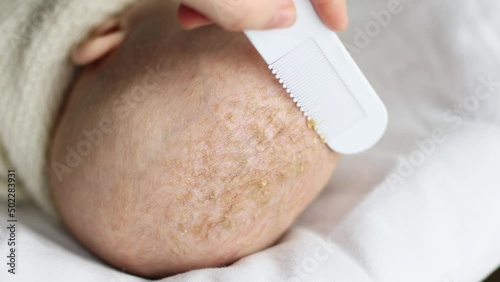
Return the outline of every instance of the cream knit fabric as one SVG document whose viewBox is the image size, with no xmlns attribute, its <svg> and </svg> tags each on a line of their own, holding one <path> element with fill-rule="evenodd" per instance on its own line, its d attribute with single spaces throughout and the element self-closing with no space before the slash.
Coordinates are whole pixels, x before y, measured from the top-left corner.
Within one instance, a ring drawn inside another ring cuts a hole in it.
<svg viewBox="0 0 500 282">
<path fill-rule="evenodd" d="M 17 173 L 17 201 L 23 201 L 28 197 L 41 206 L 45 211 L 54 214 L 54 210 L 48 191 L 47 173 L 50 166 L 47 161 L 47 155 L 50 133 L 66 89 L 75 70 L 69 60 L 69 55 L 72 48 L 85 37 L 91 28 L 97 25 L 109 16 L 122 10 L 134 0 L 86 0 L 82 1 L 64 0 L 26 0 L 20 1 L 0 0 L 0 83 L 0 198 L 5 198 L 7 190 L 7 169 L 15 169 Z"/>
</svg>

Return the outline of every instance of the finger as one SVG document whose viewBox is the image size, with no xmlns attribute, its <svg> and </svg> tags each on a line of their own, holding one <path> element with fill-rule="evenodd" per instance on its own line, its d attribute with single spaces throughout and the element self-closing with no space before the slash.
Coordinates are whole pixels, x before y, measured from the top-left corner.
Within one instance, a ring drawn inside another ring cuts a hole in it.
<svg viewBox="0 0 500 282">
<path fill-rule="evenodd" d="M 178 10 L 177 14 L 178 20 L 180 24 L 184 29 L 188 29 L 189 30 L 197 28 L 208 25 L 213 23 L 212 21 L 203 15 L 196 11 L 184 5 L 181 5 Z"/>
<path fill-rule="evenodd" d="M 325 24 L 330 28 L 334 30 L 341 31 L 346 29 L 348 25 L 348 17 L 347 13 L 346 0 L 311 0 L 317 12 Z"/>
<path fill-rule="evenodd" d="M 188 7 L 199 12 L 223 28 L 232 31 L 241 31 L 247 29 L 262 29 L 281 28 L 290 26 L 294 23 L 296 16 L 296 12 L 292 0 L 254 0 L 250 1 L 244 0 L 182 0 L 181 2 Z"/>
</svg>

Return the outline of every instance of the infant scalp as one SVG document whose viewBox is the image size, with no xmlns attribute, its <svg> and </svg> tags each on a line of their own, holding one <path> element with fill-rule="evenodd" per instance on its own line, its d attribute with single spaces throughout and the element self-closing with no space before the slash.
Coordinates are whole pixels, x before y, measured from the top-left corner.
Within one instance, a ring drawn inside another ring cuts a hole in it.
<svg viewBox="0 0 500 282">
<path fill-rule="evenodd" d="M 210 27 L 198 38 L 198 32 L 171 32 L 160 39 L 161 44 L 142 44 L 145 33 L 132 33 L 125 46 L 107 61 L 93 68 L 85 69 L 72 91 L 54 138 L 51 150 L 51 161 L 64 162 L 66 147 L 74 148 L 79 141 L 79 132 L 97 127 L 102 120 L 111 116 L 111 129 L 104 135 L 98 147 L 61 182 L 51 171 L 51 187 L 54 201 L 68 229 L 90 250 L 117 268 L 148 277 L 159 277 L 198 268 L 226 265 L 274 244 L 327 183 L 338 158 L 319 138 L 312 123 L 308 122 L 243 35 L 222 32 Z M 132 106 L 125 109 L 120 116 L 113 114 L 114 101 L 122 101 L 141 85 L 144 76 L 151 63 L 161 76 Z M 145 48 L 139 60 L 123 62 L 125 58 L 136 58 L 137 48 Z M 154 32 L 159 32 L 155 23 Z"/>
</svg>

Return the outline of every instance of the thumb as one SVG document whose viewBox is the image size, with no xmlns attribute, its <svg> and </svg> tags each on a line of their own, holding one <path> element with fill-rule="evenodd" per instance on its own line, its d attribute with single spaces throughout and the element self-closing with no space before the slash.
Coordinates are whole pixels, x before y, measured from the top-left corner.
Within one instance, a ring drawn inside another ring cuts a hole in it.
<svg viewBox="0 0 500 282">
<path fill-rule="evenodd" d="M 282 28 L 287 27 L 293 24 L 296 18 L 296 12 L 292 0 L 182 0 L 181 3 L 185 6 L 201 14 L 218 25 L 227 30 L 234 31 L 241 31 L 247 29 L 261 29 Z"/>
</svg>

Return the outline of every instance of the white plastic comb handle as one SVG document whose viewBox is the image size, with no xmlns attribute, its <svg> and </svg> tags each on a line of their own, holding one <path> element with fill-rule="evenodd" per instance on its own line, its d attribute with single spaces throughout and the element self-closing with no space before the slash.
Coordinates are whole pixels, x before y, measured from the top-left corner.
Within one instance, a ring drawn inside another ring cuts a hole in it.
<svg viewBox="0 0 500 282">
<path fill-rule="evenodd" d="M 266 31 L 245 31 L 247 36 L 278 78 L 307 117 L 313 120 L 318 131 L 331 149 L 343 154 L 353 154 L 361 152 L 370 148 L 382 137 L 387 125 L 387 112 L 384 105 L 345 48 L 335 33 L 330 30 L 321 22 L 309 0 L 294 0 L 298 16 L 296 23 L 291 28 Z"/>
</svg>

